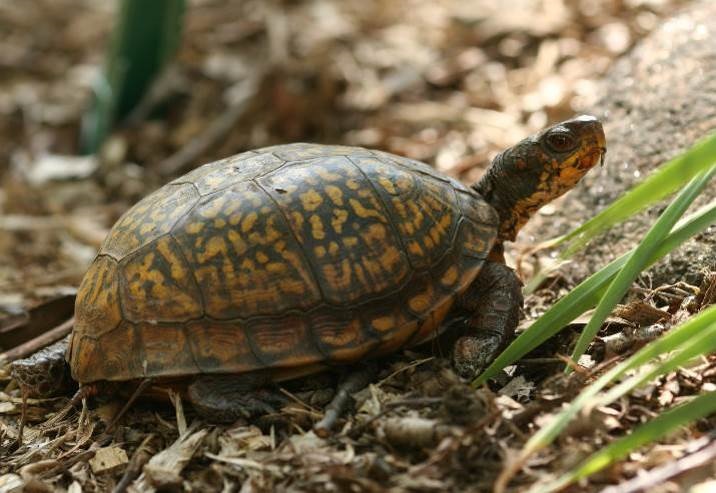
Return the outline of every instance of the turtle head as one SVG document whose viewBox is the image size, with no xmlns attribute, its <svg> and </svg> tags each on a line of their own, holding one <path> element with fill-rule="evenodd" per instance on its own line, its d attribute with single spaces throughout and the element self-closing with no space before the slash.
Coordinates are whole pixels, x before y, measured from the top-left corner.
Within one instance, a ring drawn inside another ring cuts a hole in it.
<svg viewBox="0 0 716 493">
<path fill-rule="evenodd" d="M 519 230 L 539 208 L 568 191 L 594 166 L 603 159 L 606 150 L 605 135 L 600 121 L 592 116 L 585 115 L 557 124 L 525 139 L 497 156 L 483 177 L 473 186 L 496 210 L 500 218 L 499 241 L 514 241 Z"/>
</svg>

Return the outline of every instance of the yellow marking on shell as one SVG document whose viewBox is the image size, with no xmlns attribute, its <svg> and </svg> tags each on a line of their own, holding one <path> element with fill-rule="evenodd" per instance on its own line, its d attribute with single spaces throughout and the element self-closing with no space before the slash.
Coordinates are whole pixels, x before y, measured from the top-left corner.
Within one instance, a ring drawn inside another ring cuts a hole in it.
<svg viewBox="0 0 716 493">
<path fill-rule="evenodd" d="M 346 236 L 348 237 L 343 237 L 341 240 L 344 246 L 348 248 L 351 248 L 355 247 L 358 243 L 358 238 L 354 236 Z"/>
<path fill-rule="evenodd" d="M 413 296 L 408 301 L 408 307 L 416 313 L 424 313 L 432 309 L 435 302 L 435 295 L 432 283 L 426 283 L 424 291 Z"/>
<path fill-rule="evenodd" d="M 287 268 L 285 264 L 277 262 L 273 262 L 266 264 L 266 271 L 272 274 L 281 274 L 286 272 Z"/>
<path fill-rule="evenodd" d="M 327 252 L 325 247 L 323 245 L 319 245 L 314 248 L 314 254 L 316 258 L 321 259 L 325 257 Z"/>
<path fill-rule="evenodd" d="M 354 212 L 358 217 L 362 218 L 366 218 L 370 217 L 382 220 L 384 219 L 381 213 L 375 209 L 367 208 L 360 202 L 354 198 L 350 198 L 349 203 Z"/>
<path fill-rule="evenodd" d="M 343 225 L 347 220 L 349 215 L 347 211 L 343 209 L 334 209 L 333 214 L 333 218 L 331 219 L 331 223 L 332 227 L 337 234 L 342 234 Z"/>
<path fill-rule="evenodd" d="M 104 256 L 96 258 L 83 278 L 77 293 L 75 333 L 88 333 L 94 335 L 98 335 L 117 327 L 121 320 L 121 315 L 119 305 L 119 282 L 116 262 Z"/>
<path fill-rule="evenodd" d="M 207 219 L 212 219 L 223 213 L 226 200 L 223 196 L 219 196 L 207 204 L 207 206 L 203 207 L 199 210 L 199 214 L 203 217 Z"/>
<path fill-rule="evenodd" d="M 252 211 L 247 214 L 245 218 L 241 224 L 241 229 L 243 233 L 246 233 L 252 229 L 258 218 L 256 211 Z"/>
<path fill-rule="evenodd" d="M 456 266 L 452 265 L 445 271 L 440 279 L 441 284 L 446 287 L 451 287 L 457 282 L 458 278 L 458 270 Z"/>
<path fill-rule="evenodd" d="M 153 223 L 147 223 L 143 224 L 140 228 L 140 234 L 145 235 L 150 232 L 156 227 L 156 223 L 151 222 Z"/>
<path fill-rule="evenodd" d="M 432 288 L 429 286 L 427 292 L 419 294 L 413 297 L 408 300 L 408 305 L 410 309 L 417 313 L 422 313 L 426 312 L 432 308 L 433 297 Z"/>
<path fill-rule="evenodd" d="M 264 235 L 264 244 L 271 244 L 277 241 L 282 235 L 276 227 L 275 222 L 277 220 L 277 216 L 273 215 L 266 221 L 266 227 Z"/>
<path fill-rule="evenodd" d="M 249 258 L 245 258 L 241 261 L 240 266 L 241 268 L 247 271 L 252 271 L 256 268 L 253 260 Z"/>
<path fill-rule="evenodd" d="M 426 236 L 423 238 L 423 242 L 425 246 L 428 250 L 432 250 L 435 246 L 435 244 L 433 240 L 428 236 Z"/>
<path fill-rule="evenodd" d="M 221 218 L 218 218 L 214 220 L 214 227 L 218 229 L 224 228 L 226 226 L 226 222 L 225 220 Z"/>
<path fill-rule="evenodd" d="M 223 237 L 219 236 L 213 236 L 207 240 L 206 245 L 203 252 L 201 251 L 196 252 L 197 259 L 200 264 L 204 264 L 210 259 L 221 253 L 226 254 L 227 250 L 227 246 Z"/>
<path fill-rule="evenodd" d="M 400 262 L 400 253 L 398 249 L 390 245 L 383 253 L 379 258 L 381 264 L 388 272 L 395 265 Z"/>
<path fill-rule="evenodd" d="M 322 267 L 323 273 L 329 285 L 335 289 L 342 291 L 349 289 L 351 285 L 352 269 L 351 263 L 348 259 L 344 259 L 339 266 L 332 264 L 327 264 Z"/>
<path fill-rule="evenodd" d="M 194 222 L 186 225 L 185 230 L 188 234 L 193 235 L 197 234 L 203 229 L 204 225 L 204 223 L 200 222 Z"/>
<path fill-rule="evenodd" d="M 331 241 L 329 244 L 328 249 L 328 253 L 333 256 L 335 256 L 339 251 L 339 246 L 336 241 Z"/>
<path fill-rule="evenodd" d="M 391 202 L 396 211 L 397 215 L 401 218 L 406 218 L 407 216 L 407 211 L 405 205 L 402 200 L 398 199 L 393 199 Z"/>
<path fill-rule="evenodd" d="M 391 315 L 388 315 L 376 318 L 371 321 L 371 327 L 376 330 L 380 332 L 385 332 L 395 328 L 395 317 Z"/>
<path fill-rule="evenodd" d="M 343 206 L 344 203 L 343 198 L 343 191 L 338 187 L 334 185 L 328 185 L 324 188 L 326 193 L 334 204 L 338 206 Z"/>
<path fill-rule="evenodd" d="M 413 218 L 412 225 L 416 229 L 420 229 L 425 218 L 423 212 L 422 208 L 413 201 L 408 201 L 406 205 L 410 210 L 409 214 Z"/>
<path fill-rule="evenodd" d="M 395 187 L 392 181 L 385 177 L 380 177 L 378 178 L 378 182 L 386 191 L 387 192 L 392 195 L 397 195 L 398 192 Z"/>
<path fill-rule="evenodd" d="M 333 172 L 325 168 L 320 167 L 317 167 L 313 170 L 325 181 L 334 182 L 344 179 L 341 175 Z"/>
<path fill-rule="evenodd" d="M 370 225 L 367 229 L 366 233 L 366 239 L 370 241 L 380 241 L 385 239 L 387 235 L 387 228 L 381 224 L 374 223 Z"/>
<path fill-rule="evenodd" d="M 239 213 L 231 214 L 229 217 L 229 224 L 233 226 L 235 226 L 239 224 L 243 216 L 242 213 L 238 212 Z"/>
<path fill-rule="evenodd" d="M 297 211 L 292 211 L 291 214 L 292 219 L 296 226 L 297 230 L 300 230 L 302 227 L 304 222 L 304 218 L 303 214 Z"/>
<path fill-rule="evenodd" d="M 354 264 L 354 270 L 357 278 L 360 284 L 365 286 L 367 282 L 364 269 L 363 268 L 360 264 L 356 264 L 355 266 Z"/>
<path fill-rule="evenodd" d="M 227 230 L 227 238 L 237 255 L 243 255 L 247 251 L 248 247 L 247 243 L 241 235 L 234 230 Z"/>
<path fill-rule="evenodd" d="M 161 209 L 157 209 L 152 211 L 149 215 L 150 219 L 155 222 L 159 222 L 163 221 L 167 219 L 167 215 L 165 211 Z"/>
<path fill-rule="evenodd" d="M 166 260 L 170 267 L 172 279 L 178 283 L 184 282 L 188 274 L 184 267 L 183 262 L 175 253 L 174 250 L 169 247 L 169 241 L 158 241 L 156 247 L 159 252 Z"/>
<path fill-rule="evenodd" d="M 312 273 L 306 269 L 306 266 L 303 258 L 291 250 L 284 249 L 280 251 L 281 257 L 293 267 L 300 277 L 303 284 L 303 286 L 309 286 L 315 288 L 313 277 Z M 307 293 L 307 295 L 318 295 L 317 291 L 313 293 Z"/>
<path fill-rule="evenodd" d="M 311 226 L 311 233 L 314 239 L 321 240 L 325 238 L 325 233 L 322 221 L 318 214 L 312 214 L 309 219 Z"/>
<path fill-rule="evenodd" d="M 351 190 L 357 190 L 361 187 L 360 183 L 356 180 L 351 178 L 345 181 L 346 186 Z"/>
<path fill-rule="evenodd" d="M 256 261 L 262 264 L 266 264 L 269 260 L 269 257 L 263 252 L 260 251 L 256 253 Z"/>
<path fill-rule="evenodd" d="M 126 281 L 124 288 L 123 305 L 129 319 L 135 322 L 145 320 L 158 320 L 162 321 L 179 320 L 199 316 L 201 312 L 201 307 L 196 298 L 198 294 L 193 284 L 193 278 L 186 263 L 171 247 L 171 239 L 164 237 L 156 242 L 154 248 L 137 257 L 130 258 L 123 270 Z M 159 256 L 160 261 L 159 265 L 169 265 L 169 273 L 155 267 Z"/>
<path fill-rule="evenodd" d="M 396 180 L 396 184 L 400 190 L 404 191 L 409 189 L 413 187 L 414 178 L 405 173 L 404 173 Z"/>
<path fill-rule="evenodd" d="M 303 207 L 306 211 L 310 212 L 314 211 L 322 204 L 323 200 L 322 196 L 314 190 L 312 189 L 300 195 L 300 199 Z"/>
<path fill-rule="evenodd" d="M 379 263 L 373 260 L 363 256 L 362 260 L 362 264 L 366 272 L 370 275 L 373 280 L 382 279 L 383 273 Z M 380 284 L 385 284 L 383 283 L 377 283 Z"/>
<path fill-rule="evenodd" d="M 242 200 L 230 200 L 224 208 L 222 212 L 222 216 L 228 217 L 232 216 L 235 212 L 241 208 L 242 204 Z"/>
<path fill-rule="evenodd" d="M 317 335 L 321 342 L 330 346 L 339 347 L 345 346 L 357 340 L 361 334 L 360 327 L 360 323 L 358 320 L 354 320 L 346 325 L 336 326 L 338 325 L 324 325 L 314 324 L 313 329 L 315 334 Z"/>
<path fill-rule="evenodd" d="M 422 256 L 425 254 L 422 248 L 418 242 L 414 240 L 408 243 L 408 252 L 418 256 Z"/>
<path fill-rule="evenodd" d="M 446 233 L 452 221 L 451 215 L 448 213 L 443 215 L 437 223 L 431 228 L 428 233 L 435 243 L 439 244 L 441 239 Z"/>
<path fill-rule="evenodd" d="M 433 338 L 440 334 L 441 330 L 441 323 L 450 311 L 454 302 L 455 297 L 446 297 L 441 300 L 432 306 L 430 316 L 422 323 L 412 341 L 411 342 L 411 346 L 415 346 Z"/>
</svg>

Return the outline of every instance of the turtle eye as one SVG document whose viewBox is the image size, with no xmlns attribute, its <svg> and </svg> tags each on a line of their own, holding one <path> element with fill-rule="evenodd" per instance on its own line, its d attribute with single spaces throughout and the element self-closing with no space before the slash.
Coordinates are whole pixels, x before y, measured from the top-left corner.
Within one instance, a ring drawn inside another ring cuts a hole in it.
<svg viewBox="0 0 716 493">
<path fill-rule="evenodd" d="M 560 132 L 558 133 L 553 133 L 547 136 L 546 142 L 551 149 L 556 152 L 561 153 L 573 150 L 576 146 L 577 142 L 571 135 L 567 133 Z"/>
</svg>

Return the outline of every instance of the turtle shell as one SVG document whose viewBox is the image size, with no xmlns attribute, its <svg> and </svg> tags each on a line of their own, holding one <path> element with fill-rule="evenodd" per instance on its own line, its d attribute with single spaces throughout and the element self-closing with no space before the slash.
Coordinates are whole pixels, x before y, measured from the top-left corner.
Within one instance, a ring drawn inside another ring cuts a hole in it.
<svg viewBox="0 0 716 493">
<path fill-rule="evenodd" d="M 298 376 L 332 364 L 341 364 L 388 353 L 435 336 L 453 303 L 477 275 L 494 242 L 498 224 L 496 212 L 475 191 L 417 161 L 363 148 L 293 143 L 251 151 L 205 165 L 155 191 L 126 212 L 113 227 L 80 285 L 76 303 L 76 320 L 68 357 L 75 380 L 82 382 L 270 370 L 276 379 Z"/>
</svg>

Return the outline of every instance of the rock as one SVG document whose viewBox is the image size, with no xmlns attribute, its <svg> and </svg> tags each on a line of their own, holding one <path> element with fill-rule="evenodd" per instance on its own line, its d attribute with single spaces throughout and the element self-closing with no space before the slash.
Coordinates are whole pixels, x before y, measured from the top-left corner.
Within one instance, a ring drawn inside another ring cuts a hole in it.
<svg viewBox="0 0 716 493">
<path fill-rule="evenodd" d="M 567 196 L 549 221 L 536 221 L 525 229 L 525 234 L 532 234 L 543 239 L 566 232 L 562 227 L 582 223 L 646 176 L 659 165 L 687 149 L 697 141 L 716 130 L 716 2 L 702 0 L 665 22 L 616 63 L 601 82 L 594 101 L 584 111 L 599 116 L 604 122 L 608 148 L 605 166 L 589 173 L 573 193 Z M 577 278 L 583 278 L 637 243 L 664 207 L 660 204 L 622 225 L 615 227 L 577 256 L 569 268 Z M 683 280 L 697 285 L 705 269 L 716 269 L 716 236 L 706 233 L 690 241 L 656 265 L 652 271 L 654 286 Z M 692 211 L 711 200 L 716 194 L 716 182 L 712 182 L 692 207 Z"/>
</svg>

